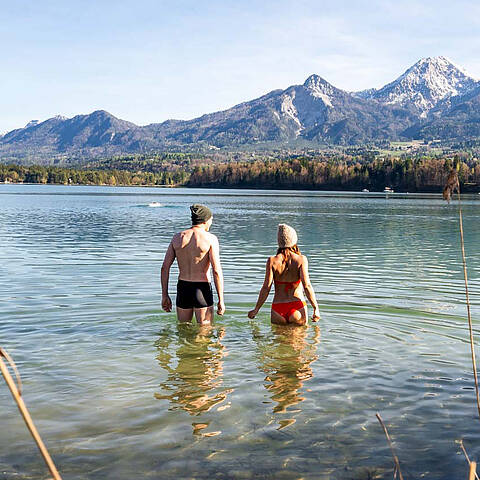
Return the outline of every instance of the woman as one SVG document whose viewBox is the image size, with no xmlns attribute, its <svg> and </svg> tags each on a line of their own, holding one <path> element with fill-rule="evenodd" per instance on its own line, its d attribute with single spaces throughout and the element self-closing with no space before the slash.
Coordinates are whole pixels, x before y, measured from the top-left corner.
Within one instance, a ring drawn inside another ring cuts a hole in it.
<svg viewBox="0 0 480 480">
<path fill-rule="evenodd" d="M 314 291 L 309 279 L 307 258 L 301 254 L 297 244 L 298 237 L 296 231 L 291 227 L 282 223 L 278 227 L 278 247 L 277 254 L 267 259 L 265 281 L 260 291 L 256 307 L 247 314 L 250 319 L 254 318 L 268 297 L 273 282 L 275 286 L 275 293 L 271 309 L 271 323 L 284 325 L 288 324 L 305 325 L 307 321 L 307 310 L 304 298 L 303 291 L 313 308 L 312 322 L 320 319 L 320 314 Z"/>
</svg>

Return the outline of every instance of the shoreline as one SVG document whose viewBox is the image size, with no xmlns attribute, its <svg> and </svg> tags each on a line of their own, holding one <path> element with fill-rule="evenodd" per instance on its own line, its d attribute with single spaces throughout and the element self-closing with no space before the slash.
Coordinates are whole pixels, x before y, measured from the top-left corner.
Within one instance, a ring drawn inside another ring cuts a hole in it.
<svg viewBox="0 0 480 480">
<path fill-rule="evenodd" d="M 294 188 L 266 186 L 216 186 L 212 185 L 206 186 L 174 185 L 139 185 L 119 184 L 115 185 L 99 184 L 78 184 L 44 183 L 10 182 L 8 183 L 0 182 L 0 186 L 6 185 L 42 186 L 47 187 L 51 186 L 58 187 L 82 187 L 131 188 L 144 188 L 167 189 L 173 190 L 179 189 L 223 190 L 246 190 L 258 191 L 261 196 L 262 192 L 270 191 L 283 192 L 293 192 L 316 193 L 320 196 L 328 196 L 328 194 L 340 194 L 348 196 L 363 196 L 367 198 L 388 198 L 393 196 L 396 198 L 406 198 L 416 196 L 424 196 L 436 198 L 441 198 L 442 194 L 440 189 L 425 191 L 408 192 L 402 191 L 387 192 L 379 191 L 371 191 L 365 192 L 357 190 L 338 190 L 328 189 L 300 188 Z M 476 196 L 478 192 L 464 192 L 461 197 L 468 195 Z"/>
</svg>

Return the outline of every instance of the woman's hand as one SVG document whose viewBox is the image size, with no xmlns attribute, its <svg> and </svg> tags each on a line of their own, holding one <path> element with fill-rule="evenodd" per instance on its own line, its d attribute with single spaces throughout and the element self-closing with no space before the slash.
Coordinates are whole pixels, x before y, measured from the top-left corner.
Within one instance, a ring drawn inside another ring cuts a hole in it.
<svg viewBox="0 0 480 480">
<path fill-rule="evenodd" d="M 247 314 L 249 319 L 254 319 L 257 314 L 258 314 L 258 311 L 255 307 L 254 309 L 248 312 L 248 314 Z"/>
<path fill-rule="evenodd" d="M 315 307 L 313 313 L 312 318 L 312 322 L 316 322 L 316 321 L 320 320 L 321 316 L 320 317 L 320 312 L 318 307 Z"/>
</svg>

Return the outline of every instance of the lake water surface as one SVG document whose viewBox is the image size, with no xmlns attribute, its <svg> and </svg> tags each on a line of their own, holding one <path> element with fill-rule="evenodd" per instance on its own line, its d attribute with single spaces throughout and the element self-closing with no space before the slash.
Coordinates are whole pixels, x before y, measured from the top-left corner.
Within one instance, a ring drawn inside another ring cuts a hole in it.
<svg viewBox="0 0 480 480">
<path fill-rule="evenodd" d="M 122 479 L 143 478 L 174 479 L 349 479 L 392 478 L 392 456 L 374 413 L 380 412 L 395 442 L 405 478 L 453 479 L 467 477 L 467 465 L 457 443 L 461 438 L 473 459 L 480 457 L 480 425 L 475 406 L 459 244 L 457 203 L 447 205 L 437 196 L 346 194 L 304 192 L 0 185 L 0 345 L 14 357 L 24 381 L 24 399 L 64 479 Z M 226 284 L 227 313 L 210 329 L 177 325 L 175 315 L 161 312 L 159 270 L 170 236 L 189 225 L 189 204 L 206 203 L 214 212 L 213 232 L 219 237 Z M 276 224 L 285 222 L 297 228 L 300 248 L 309 258 L 311 279 L 321 307 L 322 321 L 304 328 L 271 327 L 267 303 L 253 322 L 245 314 L 254 304 L 263 278 L 265 259 L 276 250 Z M 49 475 L 4 383 L 0 380 L 0 479 L 45 479 Z M 480 195 L 462 200 L 474 323 L 477 328 L 480 310 Z M 148 207 L 151 201 L 161 202 L 159 207 Z"/>
</svg>

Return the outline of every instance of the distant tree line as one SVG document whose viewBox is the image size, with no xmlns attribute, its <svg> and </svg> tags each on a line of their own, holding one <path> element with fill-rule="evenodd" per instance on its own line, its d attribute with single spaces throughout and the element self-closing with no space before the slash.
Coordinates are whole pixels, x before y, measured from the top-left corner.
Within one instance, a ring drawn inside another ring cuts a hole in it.
<svg viewBox="0 0 480 480">
<path fill-rule="evenodd" d="M 119 170 L 114 169 L 110 170 L 99 170 L 55 167 L 51 166 L 44 166 L 0 165 L 0 182 L 47 184 L 62 184 L 67 185 L 71 184 L 90 185 L 173 185 L 183 184 L 189 179 L 189 175 L 184 169 L 178 169 L 174 171 L 160 171 L 155 173 L 151 172 Z"/>
<path fill-rule="evenodd" d="M 441 191 L 451 167 L 459 167 L 459 176 L 463 191 L 470 189 L 477 189 L 480 182 L 480 161 L 466 161 L 459 157 L 443 159 L 433 158 L 416 159 L 406 158 L 375 159 L 367 163 L 299 158 L 286 160 L 260 161 L 199 166 L 195 167 L 188 182 L 189 186 L 199 187 L 203 186 L 238 187 L 288 188 L 330 190 L 358 190 L 367 189 L 379 192 L 387 186 L 399 191 L 418 192 Z"/>
<path fill-rule="evenodd" d="M 103 170 L 110 170 L 115 169 L 119 170 L 151 172 L 175 171 L 181 169 L 188 171 L 192 171 L 194 167 L 198 165 L 236 162 L 241 161 L 248 161 L 252 159 L 257 159 L 286 158 L 272 153 L 262 155 L 242 152 L 215 151 L 208 154 L 200 153 L 168 152 L 120 155 L 96 160 L 91 160 L 86 163 L 82 162 L 77 163 L 73 163 L 69 166 L 92 169 Z"/>
<path fill-rule="evenodd" d="M 312 158 L 299 156 L 285 159 L 264 159 L 221 162 L 203 159 L 203 163 L 184 154 L 170 154 L 170 158 L 163 157 L 156 162 L 154 158 L 124 157 L 105 160 L 96 164 L 97 168 L 48 166 L 0 165 L 0 182 L 52 184 L 111 185 L 184 185 L 194 187 L 278 188 L 290 189 L 346 190 L 355 191 L 366 189 L 379 192 L 387 186 L 397 191 L 420 192 L 441 191 L 449 172 L 453 167 L 458 168 L 462 191 L 478 191 L 480 184 L 480 162 L 471 156 L 458 155 L 453 158 L 378 158 L 370 161 L 350 159 L 343 157 Z"/>
<path fill-rule="evenodd" d="M 189 170 L 194 165 L 211 161 L 201 155 L 179 152 L 163 152 L 165 153 L 145 154 L 136 154 L 115 156 L 104 159 L 90 161 L 85 164 L 79 164 L 78 168 L 101 170 L 123 170 L 137 172 L 144 172 L 161 173 L 167 171 L 176 171 L 180 169 Z"/>
</svg>

